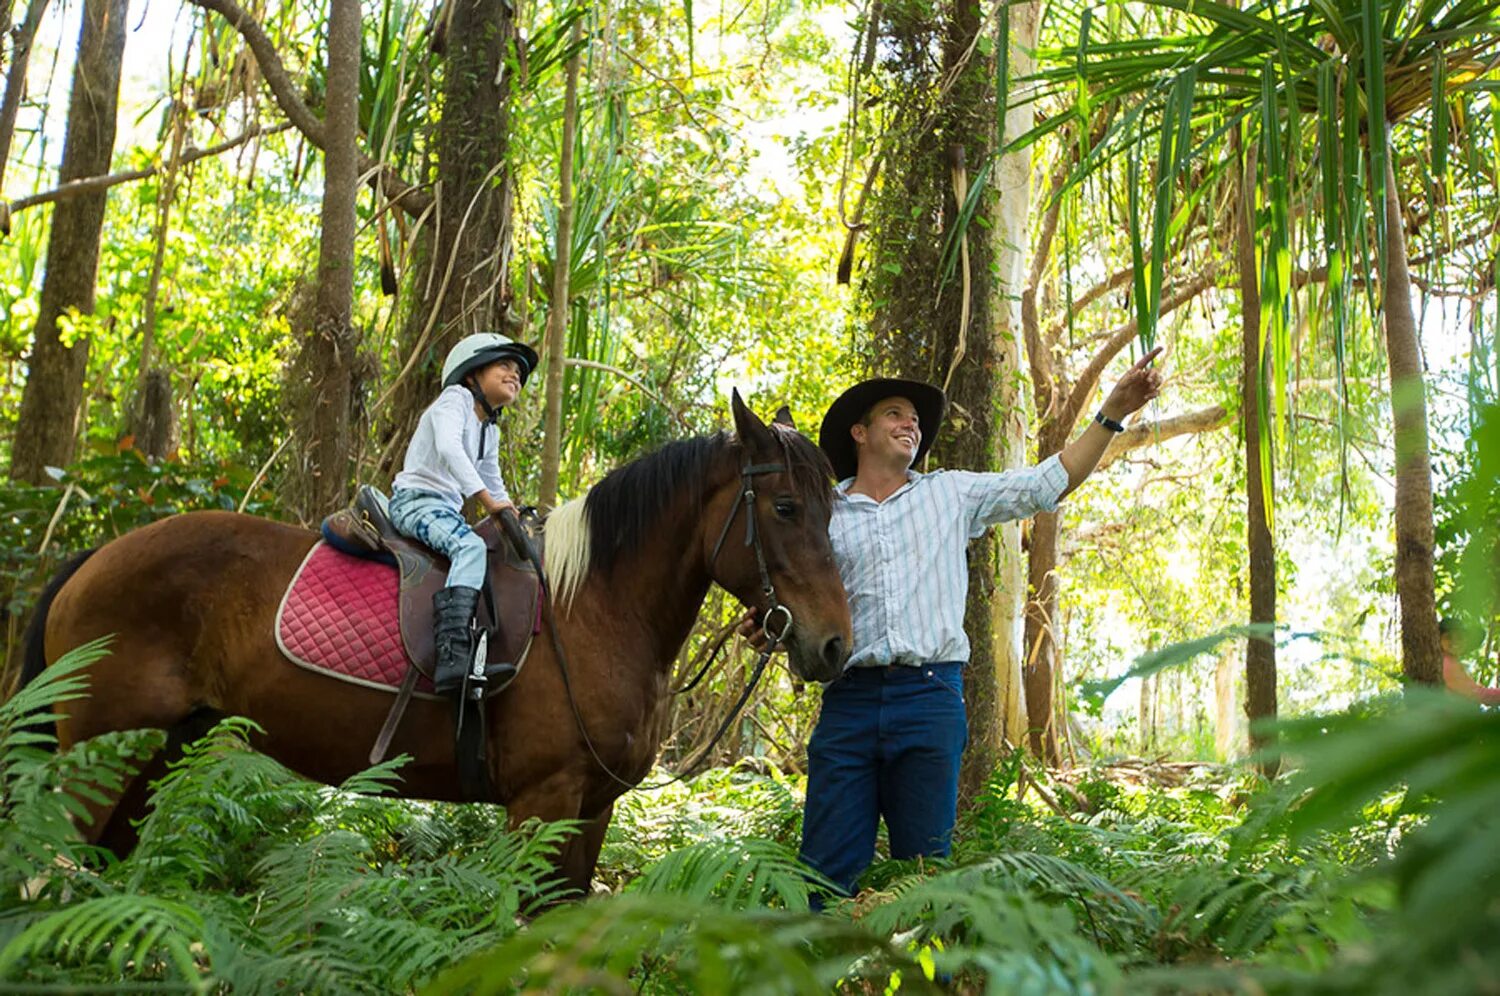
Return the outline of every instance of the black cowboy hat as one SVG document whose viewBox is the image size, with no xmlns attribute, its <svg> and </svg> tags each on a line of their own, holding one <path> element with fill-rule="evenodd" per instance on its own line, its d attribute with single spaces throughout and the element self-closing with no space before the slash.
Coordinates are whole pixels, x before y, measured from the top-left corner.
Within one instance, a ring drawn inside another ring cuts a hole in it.
<svg viewBox="0 0 1500 996">
<path fill-rule="evenodd" d="M 891 378 L 874 378 L 854 385 L 836 399 L 825 414 L 820 429 L 819 444 L 831 461 L 837 479 L 842 480 L 854 476 L 857 469 L 857 450 L 849 430 L 878 402 L 889 397 L 902 397 L 911 402 L 918 414 L 921 438 L 913 463 L 919 462 L 929 449 L 936 434 L 946 408 L 946 398 L 942 390 L 924 382 Z"/>
</svg>

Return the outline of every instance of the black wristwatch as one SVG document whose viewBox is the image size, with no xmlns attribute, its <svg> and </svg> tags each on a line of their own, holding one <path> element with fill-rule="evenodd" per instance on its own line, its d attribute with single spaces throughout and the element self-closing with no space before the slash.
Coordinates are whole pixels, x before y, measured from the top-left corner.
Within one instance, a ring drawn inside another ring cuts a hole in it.
<svg viewBox="0 0 1500 996">
<path fill-rule="evenodd" d="M 1121 433 L 1126 429 L 1122 423 L 1107 417 L 1101 409 L 1094 417 L 1094 421 L 1114 433 Z"/>
</svg>

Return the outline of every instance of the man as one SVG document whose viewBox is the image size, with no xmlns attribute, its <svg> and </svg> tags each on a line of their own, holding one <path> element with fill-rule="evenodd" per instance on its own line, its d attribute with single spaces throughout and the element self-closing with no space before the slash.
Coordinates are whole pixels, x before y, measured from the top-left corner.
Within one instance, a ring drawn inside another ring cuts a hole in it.
<svg viewBox="0 0 1500 996">
<path fill-rule="evenodd" d="M 915 381 L 876 379 L 856 384 L 835 401 L 823 419 L 819 439 L 839 479 L 830 526 L 832 545 L 851 606 L 854 646 L 844 675 L 824 689 L 820 718 L 808 747 L 808 784 L 801 857 L 849 896 L 873 856 L 879 820 L 886 821 L 893 858 L 948 854 L 955 820 L 960 760 L 968 737 L 961 672 L 970 651 L 963 624 L 967 592 L 967 544 L 993 525 L 1050 510 L 1090 475 L 1123 420 L 1159 394 L 1161 375 L 1150 367 L 1159 347 L 1134 364 L 1109 395 L 1087 430 L 1067 448 L 1033 468 L 997 473 L 946 471 L 921 474 L 910 469 L 928 451 L 947 404 L 941 389 Z"/>
<path fill-rule="evenodd" d="M 1500 687 L 1488 687 L 1480 685 L 1470 674 L 1460 658 L 1477 649 L 1482 640 L 1482 635 L 1454 618 L 1446 617 L 1440 620 L 1440 643 L 1443 655 L 1443 677 L 1445 686 L 1451 691 L 1486 706 L 1500 706 Z"/>
</svg>

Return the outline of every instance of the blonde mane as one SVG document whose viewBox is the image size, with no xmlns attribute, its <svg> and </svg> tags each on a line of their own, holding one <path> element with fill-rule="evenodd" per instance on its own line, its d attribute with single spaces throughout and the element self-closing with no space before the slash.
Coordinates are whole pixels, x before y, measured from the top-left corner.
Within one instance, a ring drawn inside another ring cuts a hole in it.
<svg viewBox="0 0 1500 996">
<path fill-rule="evenodd" d="M 591 556 L 590 534 L 585 496 L 571 500 L 547 515 L 544 526 L 547 573 L 551 581 L 553 602 L 565 608 L 569 606 L 589 568 Z"/>
</svg>

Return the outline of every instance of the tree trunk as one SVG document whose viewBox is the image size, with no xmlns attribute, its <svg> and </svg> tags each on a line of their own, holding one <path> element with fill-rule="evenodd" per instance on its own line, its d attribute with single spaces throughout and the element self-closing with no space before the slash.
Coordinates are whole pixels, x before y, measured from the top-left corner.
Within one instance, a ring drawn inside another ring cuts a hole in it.
<svg viewBox="0 0 1500 996">
<path fill-rule="evenodd" d="M 1261 419 L 1269 414 L 1260 412 L 1260 380 L 1266 373 L 1262 356 L 1261 308 L 1255 252 L 1256 240 L 1253 218 L 1255 159 L 1239 148 L 1239 135 L 1231 137 L 1237 148 L 1240 172 L 1236 251 L 1242 309 L 1242 421 L 1246 463 L 1247 545 L 1249 576 L 1250 623 L 1274 625 L 1276 618 L 1275 544 L 1269 526 L 1263 475 L 1270 476 L 1274 468 L 1262 467 L 1260 441 Z M 1263 728 L 1277 715 L 1277 677 L 1274 641 L 1250 636 L 1246 641 L 1246 714 L 1250 724 L 1250 745 L 1252 752 L 1267 751 L 1275 744 L 1275 735 Z M 1279 765 L 1274 758 L 1264 757 L 1256 763 L 1263 774 L 1273 778 Z"/>
<path fill-rule="evenodd" d="M 65 343 L 63 329 L 70 309 L 89 316 L 94 310 L 100 239 L 107 199 L 101 190 L 58 203 L 54 211 L 34 342 L 12 449 L 11 478 L 18 482 L 43 483 L 47 466 L 66 466 L 74 457 L 89 345 L 86 335 Z M 104 174 L 109 168 L 115 138 L 117 105 L 126 27 L 127 0 L 85 0 L 59 182 Z"/>
<path fill-rule="evenodd" d="M 997 420 L 994 430 L 996 470 L 1021 468 L 1027 458 L 1026 420 L 1020 381 L 1012 372 L 1023 370 L 1020 346 L 1023 335 L 1020 300 L 1026 278 L 1025 253 L 1030 209 L 1031 149 L 1002 156 L 994 174 L 995 194 L 990 236 L 995 246 L 996 265 L 990 303 L 990 332 L 997 376 L 994 386 Z M 1021 546 L 1021 523 L 1009 523 L 994 529 L 996 586 L 990 602 L 990 628 L 993 633 L 994 705 L 977 700 L 989 691 L 989 680 L 970 675 L 977 692 L 971 695 L 970 746 L 973 774 L 992 770 L 1006 744 L 1022 745 L 1026 728 L 1022 668 L 1024 658 L 1023 623 L 1026 594 L 1026 561 Z M 1009 7 L 1009 79 L 1025 79 L 1032 71 L 1040 5 L 1032 2 Z M 1035 125 L 1035 103 L 1013 99 L 1003 118 L 1005 140 L 1025 133 Z"/>
<path fill-rule="evenodd" d="M 890 76 L 885 177 L 872 213 L 869 262 L 862 272 L 861 294 L 871 306 L 870 338 L 876 370 L 944 385 L 950 402 L 948 416 L 933 445 L 931 466 L 990 471 L 997 466 L 995 414 L 997 386 L 1016 372 L 1001 365 L 997 350 L 1004 336 L 995 326 L 995 262 L 1000 240 L 987 222 L 997 208 L 988 198 L 958 244 L 951 278 L 943 280 L 943 248 L 958 221 L 973 169 L 988 157 L 996 141 L 995 62 L 974 44 L 977 35 L 992 28 L 986 17 L 994 8 L 968 2 L 942 5 L 939 15 L 906 5 L 872 5 L 880 24 L 882 70 Z M 965 676 L 970 739 L 960 778 L 961 806 L 985 783 L 1000 755 L 1000 701 L 992 625 L 996 579 L 996 540 L 989 534 L 970 545 L 965 627 L 972 648 Z M 952 77 L 952 86 L 935 106 L 940 80 Z M 934 51 L 941 51 L 940 66 L 931 58 Z"/>
<path fill-rule="evenodd" d="M 20 103 L 25 91 L 31 49 L 43 15 L 50 0 L 30 0 L 23 22 L 13 29 L 12 60 L 7 70 L 4 96 L 0 101 L 0 181 L 2 181 L 8 162 Z M 8 235 L 9 228 L 8 207 L 0 207 L 0 211 L 6 212 L 0 231 Z"/>
<path fill-rule="evenodd" d="M 161 461 L 177 448 L 178 434 L 169 373 L 157 364 L 155 345 L 159 298 L 170 228 L 171 209 L 175 196 L 176 182 L 187 123 L 180 114 L 173 113 L 171 123 L 173 132 L 169 157 L 159 175 L 156 238 L 152 267 L 143 304 L 138 376 L 130 411 L 130 429 L 136 448 L 149 459 Z"/>
<path fill-rule="evenodd" d="M 358 392 L 355 381 L 358 335 L 351 322 L 355 231 L 355 200 L 358 183 L 358 91 L 361 55 L 361 28 L 359 0 L 332 0 L 328 22 L 324 168 L 325 172 L 316 291 L 310 322 L 300 333 L 300 347 L 292 368 L 293 431 L 302 442 L 298 449 L 301 459 L 292 461 L 283 497 L 296 517 L 311 523 L 348 502 L 354 414 Z"/>
<path fill-rule="evenodd" d="M 1404 678 L 1409 682 L 1438 686 L 1442 681 L 1441 656 L 1434 590 L 1434 512 L 1422 361 L 1417 326 L 1411 303 L 1411 285 L 1399 193 L 1392 157 L 1387 156 L 1385 193 L 1387 272 L 1384 276 L 1383 313 L 1391 388 L 1396 469 L 1395 492 L 1395 580 L 1399 606 Z"/>
<path fill-rule="evenodd" d="M 581 52 L 576 52 L 568 61 L 565 89 L 565 104 L 561 138 L 558 212 L 550 308 L 548 315 L 545 348 L 547 367 L 543 442 L 538 504 L 544 510 L 551 510 L 557 503 L 560 472 L 563 419 L 567 326 L 569 312 L 572 228 L 574 211 L 573 181 L 574 149 L 578 112 L 577 94 Z M 581 18 L 571 28 L 570 44 L 577 45 L 581 37 Z"/>
<path fill-rule="evenodd" d="M 402 348 L 409 366 L 393 387 L 383 435 L 385 447 L 380 469 L 387 476 L 396 469 L 422 411 L 437 395 L 440 366 L 448 350 L 463 336 L 480 331 L 520 332 L 511 321 L 507 272 L 511 257 L 513 178 L 508 159 L 512 73 L 505 60 L 514 34 L 514 7 L 508 0 L 456 0 L 441 7 L 448 17 L 438 137 L 436 210 L 421 234 L 409 284 L 418 295 L 402 331 Z"/>
<path fill-rule="evenodd" d="M 1025 665 L 1023 670 L 1028 722 L 1028 746 L 1033 755 L 1052 765 L 1060 761 L 1054 715 L 1053 697 L 1056 645 L 1054 628 L 1058 615 L 1058 593 L 1056 577 L 1059 542 L 1059 524 L 1057 513 L 1042 512 L 1033 518 L 1028 557 L 1028 588 L 1031 594 L 1025 610 Z M 1057 442 L 1043 437 L 1038 444 L 1043 458 L 1062 449 Z"/>
</svg>

